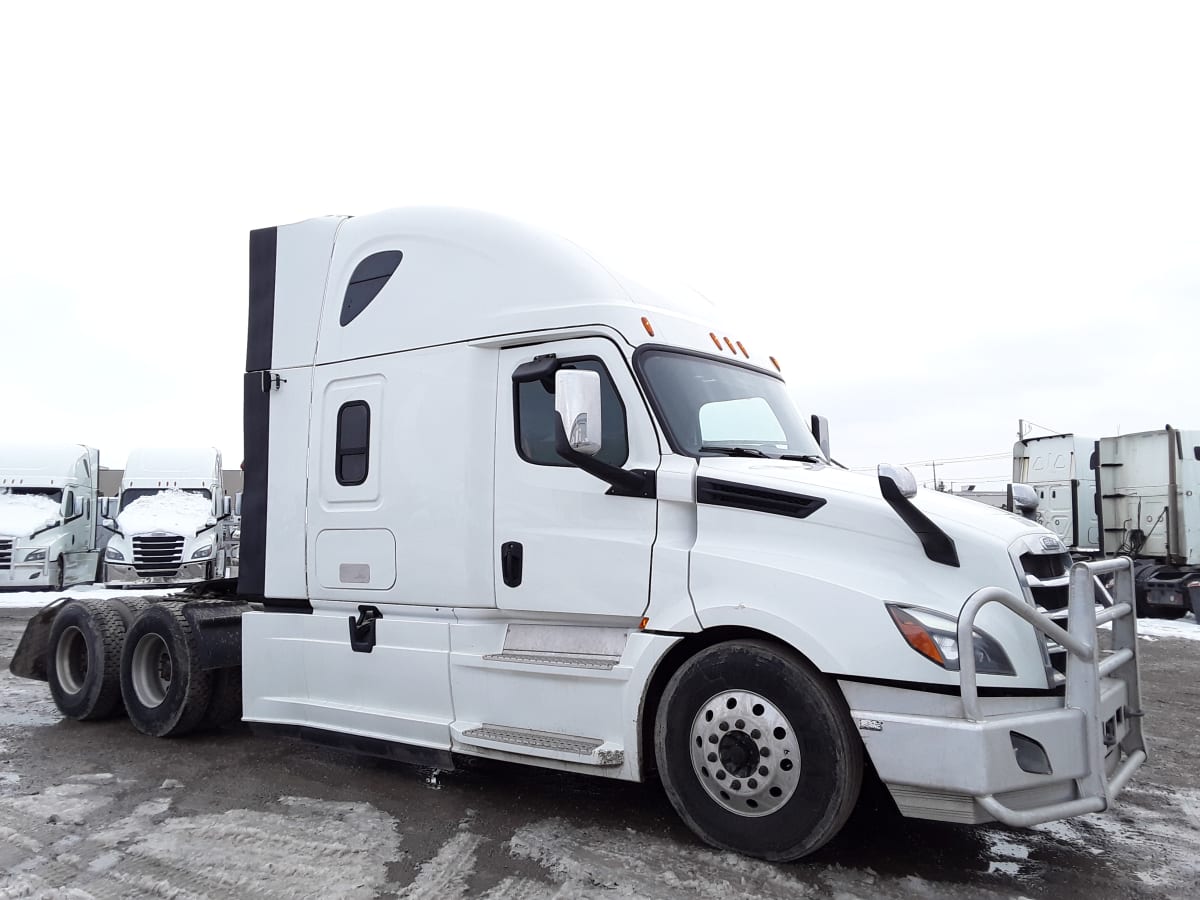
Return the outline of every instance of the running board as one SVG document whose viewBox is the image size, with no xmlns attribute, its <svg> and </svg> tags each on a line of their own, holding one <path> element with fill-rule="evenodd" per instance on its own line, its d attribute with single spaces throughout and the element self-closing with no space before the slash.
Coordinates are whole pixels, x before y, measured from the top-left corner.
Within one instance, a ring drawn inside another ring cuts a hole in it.
<svg viewBox="0 0 1200 900">
<path fill-rule="evenodd" d="M 542 757 L 602 767 L 622 766 L 624 762 L 624 753 L 622 749 L 600 739 L 484 723 L 478 726 L 462 729 L 458 726 L 451 726 L 455 741 L 472 746 L 522 755 Z"/>
<path fill-rule="evenodd" d="M 486 660 L 521 664 L 590 669 L 611 671 L 620 661 L 620 657 L 600 655 L 574 655 L 558 653 L 509 651 L 482 656 Z"/>
</svg>

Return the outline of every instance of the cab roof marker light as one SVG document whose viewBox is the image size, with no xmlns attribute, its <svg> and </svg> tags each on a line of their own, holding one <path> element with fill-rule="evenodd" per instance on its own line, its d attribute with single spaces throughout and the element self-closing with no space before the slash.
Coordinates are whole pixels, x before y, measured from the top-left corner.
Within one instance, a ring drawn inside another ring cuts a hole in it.
<svg viewBox="0 0 1200 900">
<path fill-rule="evenodd" d="M 734 344 L 727 335 L 724 340 L 729 349 L 736 357 L 737 351 Z"/>
<path fill-rule="evenodd" d="M 736 344 L 742 353 L 744 357 L 748 359 L 749 355 L 741 341 L 737 341 Z"/>
<path fill-rule="evenodd" d="M 719 351 L 723 351 L 724 349 L 719 339 L 714 332 L 710 332 L 710 337 L 716 346 Z"/>
<path fill-rule="evenodd" d="M 641 322 L 645 330 L 650 337 L 654 337 L 655 333 L 654 329 L 647 316 L 641 317 Z"/>
<path fill-rule="evenodd" d="M 769 359 L 777 371 L 781 372 L 781 368 L 780 364 L 774 356 L 770 356 Z"/>
</svg>

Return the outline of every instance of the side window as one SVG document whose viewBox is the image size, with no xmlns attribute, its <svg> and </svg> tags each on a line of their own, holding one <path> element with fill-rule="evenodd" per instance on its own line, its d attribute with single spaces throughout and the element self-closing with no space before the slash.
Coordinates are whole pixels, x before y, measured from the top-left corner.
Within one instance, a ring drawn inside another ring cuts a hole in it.
<svg viewBox="0 0 1200 900">
<path fill-rule="evenodd" d="M 349 486 L 362 484 L 367 478 L 369 462 L 370 410 L 366 401 L 352 401 L 343 404 L 339 409 L 337 417 L 337 432 L 335 454 L 335 475 L 339 484 Z"/>
<path fill-rule="evenodd" d="M 514 384 L 514 408 L 517 451 L 523 460 L 537 465 L 570 466 L 555 451 L 555 401 L 552 379 Z M 611 465 L 623 466 L 628 457 L 628 444 L 625 409 L 610 375 L 602 362 L 594 357 L 563 361 L 563 367 L 593 371 L 599 374 L 601 383 L 602 447 L 596 458 Z"/>
</svg>

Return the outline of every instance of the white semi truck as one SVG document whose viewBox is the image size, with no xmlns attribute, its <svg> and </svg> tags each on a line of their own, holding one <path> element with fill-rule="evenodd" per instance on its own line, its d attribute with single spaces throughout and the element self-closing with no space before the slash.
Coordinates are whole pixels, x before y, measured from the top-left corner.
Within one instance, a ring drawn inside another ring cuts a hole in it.
<svg viewBox="0 0 1200 900">
<path fill-rule="evenodd" d="M 79 444 L 48 445 L 0 445 L 0 588 L 46 588 L 61 591 L 64 586 L 96 581 L 99 564 L 97 490 L 98 485 L 99 451 Z"/>
<path fill-rule="evenodd" d="M 230 514 L 230 501 L 224 491 L 220 451 L 213 447 L 201 448 L 142 448 L 131 451 L 122 477 L 118 509 L 113 520 L 105 522 L 113 532 L 105 551 L 105 582 L 111 586 L 143 585 L 152 586 L 187 584 L 224 576 L 228 542 L 225 524 Z"/>
<path fill-rule="evenodd" d="M 1140 613 L 1175 619 L 1192 610 L 1200 620 L 1200 431 L 1178 430 L 1168 425 L 1161 430 L 1101 438 L 1096 444 L 1097 490 L 1103 554 L 1128 556 L 1134 560 L 1137 599 Z"/>
<path fill-rule="evenodd" d="M 1013 482 L 1028 485 L 1035 490 L 1038 501 L 1036 517 L 1048 528 L 1057 534 L 1071 552 L 1083 555 L 1099 553 L 1101 539 L 1095 493 L 1096 482 L 1094 469 L 1095 439 L 1073 434 L 1057 434 L 1046 436 L 1019 439 L 1013 446 Z"/>
<path fill-rule="evenodd" d="M 459 210 L 407 209 L 352 218 L 330 217 L 252 232 L 244 419 L 246 460 L 239 578 L 173 601 L 67 601 L 31 621 L 11 667 L 16 674 L 47 679 L 61 711 L 82 720 L 126 710 L 136 728 L 157 736 L 177 735 L 234 714 L 239 680 L 242 718 L 259 728 L 441 768 L 477 756 L 637 782 L 657 773 L 680 816 L 709 844 L 778 861 L 803 857 L 833 837 L 854 807 L 865 773 L 877 773 L 904 815 L 956 822 L 1026 825 L 1105 809 L 1145 759 L 1129 564 L 1123 560 L 1073 565 L 1060 539 L 1028 519 L 918 488 L 908 471 L 882 465 L 874 478 L 835 468 L 795 407 L 775 360 L 707 305 L 648 293 L 571 244 L 504 219 Z M 1030 571 L 1070 580 L 1070 613 L 1042 614 Z M 1116 574 L 1109 606 L 1095 604 L 1097 575 Z M 1112 650 L 1100 651 L 1096 625 L 1113 622 Z M 1067 656 L 1062 676 L 1050 664 L 1053 653 Z"/>
</svg>

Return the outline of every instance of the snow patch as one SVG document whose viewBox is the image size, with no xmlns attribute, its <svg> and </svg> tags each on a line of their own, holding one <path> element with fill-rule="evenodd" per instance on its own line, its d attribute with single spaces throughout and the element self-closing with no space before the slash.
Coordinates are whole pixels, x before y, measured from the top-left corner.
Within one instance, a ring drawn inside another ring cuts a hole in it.
<svg viewBox="0 0 1200 900">
<path fill-rule="evenodd" d="M 213 516 L 211 501 L 202 495 L 175 489 L 170 489 L 136 499 L 121 511 L 117 520 L 120 529 L 126 536 L 153 531 L 163 531 L 190 536 L 205 527 L 205 523 Z"/>
<path fill-rule="evenodd" d="M 456 834 L 441 847 L 432 859 L 421 865 L 417 877 L 399 896 L 407 900 L 438 900 L 465 896 L 468 887 L 467 882 L 475 868 L 477 850 L 483 838 L 464 830 Z"/>
<path fill-rule="evenodd" d="M 1139 637 L 1151 639 L 1158 638 L 1172 638 L 1195 641 L 1200 641 L 1200 626 L 1191 614 L 1177 620 L 1142 618 L 1137 621 L 1137 628 Z"/>
<path fill-rule="evenodd" d="M 0 534 L 15 537 L 27 537 L 44 526 L 51 525 L 60 519 L 60 504 L 46 496 L 38 495 L 17 495 L 6 493 L 0 493 Z"/>
<path fill-rule="evenodd" d="M 101 584 L 96 585 L 79 585 L 60 592 L 36 591 L 21 591 L 11 592 L 7 591 L 0 593 L 0 608 L 38 608 L 43 607 L 62 597 L 85 599 L 126 598 L 132 596 L 167 596 L 182 589 L 180 588 L 157 590 L 141 590 L 134 592 L 117 589 L 107 589 Z"/>
</svg>

